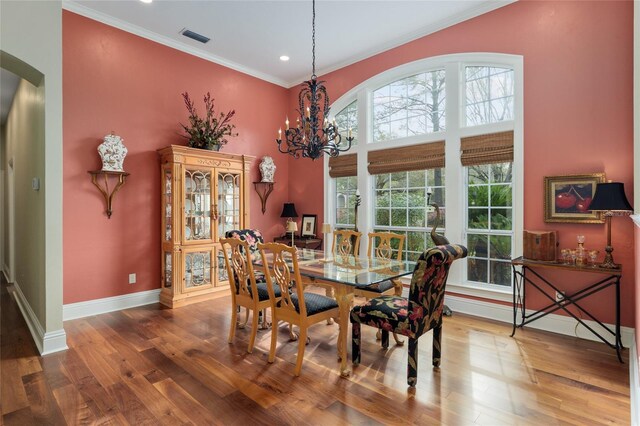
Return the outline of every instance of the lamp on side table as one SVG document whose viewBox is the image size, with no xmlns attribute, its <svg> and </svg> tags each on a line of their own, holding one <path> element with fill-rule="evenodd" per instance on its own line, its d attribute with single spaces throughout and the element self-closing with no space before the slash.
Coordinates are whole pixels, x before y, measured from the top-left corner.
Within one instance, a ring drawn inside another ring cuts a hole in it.
<svg viewBox="0 0 640 426">
<path fill-rule="evenodd" d="M 624 184 L 619 182 L 609 182 L 605 183 L 598 183 L 596 189 L 594 197 L 589 207 L 590 211 L 600 211 L 604 212 L 607 230 L 607 244 L 605 249 L 606 253 L 603 263 L 598 266 L 603 268 L 618 269 L 620 266 L 613 261 L 611 241 L 611 216 L 629 215 L 633 210 L 625 195 L 624 188 Z"/>
</svg>

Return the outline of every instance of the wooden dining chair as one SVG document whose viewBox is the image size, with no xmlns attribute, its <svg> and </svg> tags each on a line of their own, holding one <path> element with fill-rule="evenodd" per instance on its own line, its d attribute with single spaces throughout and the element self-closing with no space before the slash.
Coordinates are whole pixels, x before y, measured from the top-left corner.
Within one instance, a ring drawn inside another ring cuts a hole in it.
<svg viewBox="0 0 640 426">
<path fill-rule="evenodd" d="M 360 240 L 362 233 L 350 230 L 334 230 L 333 234 L 332 251 L 333 255 L 351 255 L 358 256 L 359 252 Z"/>
<path fill-rule="evenodd" d="M 265 315 L 266 309 L 271 308 L 272 304 L 266 282 L 257 283 L 252 261 L 251 252 L 249 244 L 245 239 L 233 238 L 220 238 L 220 241 L 229 278 L 232 298 L 232 312 L 228 342 L 233 343 L 237 322 L 237 314 L 240 307 L 244 307 L 248 312 L 252 311 L 252 327 L 247 352 L 251 353 L 253 349 L 258 326 L 259 311 Z M 280 296 L 279 289 L 273 294 L 276 301 Z M 247 321 L 241 326 L 243 328 Z"/>
<path fill-rule="evenodd" d="M 387 260 L 394 260 L 401 261 L 402 259 L 405 237 L 404 235 L 390 232 L 373 232 L 368 234 L 368 240 L 367 257 Z M 358 286 L 354 291 L 354 295 L 368 299 L 379 297 L 385 295 L 391 295 L 402 296 L 402 290 L 396 287 L 390 280 L 366 286 Z M 399 346 L 405 344 L 394 331 L 393 335 L 394 339 Z M 376 339 L 381 341 L 381 331 L 376 332 Z"/>
<path fill-rule="evenodd" d="M 408 299 L 397 296 L 383 296 L 368 300 L 365 304 L 353 307 L 350 316 L 352 327 L 352 358 L 354 366 L 360 363 L 361 350 L 360 346 L 361 324 L 363 324 L 382 329 L 382 345 L 387 349 L 389 342 L 389 330 L 409 337 L 408 352 L 407 381 L 409 386 L 415 386 L 417 379 L 418 357 L 418 338 L 429 330 L 433 331 L 432 365 L 439 368 L 441 359 L 442 319 L 446 283 L 450 266 L 454 260 L 466 257 L 468 251 L 464 246 L 452 244 L 429 248 L 422 253 L 415 266 Z"/>
<path fill-rule="evenodd" d="M 298 350 L 294 375 L 299 376 L 301 370 L 307 338 L 307 330 L 309 326 L 328 319 L 329 318 L 339 318 L 339 310 L 337 302 L 333 299 L 316 293 L 304 292 L 299 268 L 296 248 L 276 243 L 258 244 L 262 258 L 269 296 L 271 301 L 273 324 L 268 362 L 273 363 L 276 355 L 277 331 L 279 322 L 283 321 L 299 326 Z M 279 290 L 281 297 L 277 296 Z"/>
</svg>

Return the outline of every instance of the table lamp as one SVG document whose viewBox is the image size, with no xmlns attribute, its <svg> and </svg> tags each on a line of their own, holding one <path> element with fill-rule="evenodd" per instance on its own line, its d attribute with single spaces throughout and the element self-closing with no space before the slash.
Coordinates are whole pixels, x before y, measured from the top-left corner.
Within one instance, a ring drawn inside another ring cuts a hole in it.
<svg viewBox="0 0 640 426">
<path fill-rule="evenodd" d="M 608 182 L 606 183 L 598 183 L 596 189 L 594 197 L 589 207 L 590 211 L 600 211 L 604 213 L 607 230 L 607 244 L 605 249 L 606 253 L 603 263 L 598 266 L 604 268 L 615 269 L 620 268 L 620 265 L 614 263 L 612 253 L 613 249 L 611 245 L 611 217 L 630 214 L 633 210 L 625 195 L 624 188 L 624 184 L 619 182 Z"/>
<path fill-rule="evenodd" d="M 331 225 L 328 223 L 323 223 L 322 226 L 321 231 L 323 235 L 323 238 L 325 242 L 327 241 L 326 236 L 326 235 L 331 233 Z M 326 252 L 326 249 L 325 250 Z"/>
<path fill-rule="evenodd" d="M 295 231 L 296 232 L 298 231 L 297 222 L 291 220 L 287 222 L 287 224 L 286 231 L 291 233 L 291 247 L 295 247 L 294 240 Z"/>
<path fill-rule="evenodd" d="M 284 203 L 283 209 L 280 217 L 283 218 L 287 218 L 287 221 L 285 226 L 286 232 L 289 232 L 288 227 L 290 222 L 292 222 L 292 218 L 296 218 L 299 216 L 298 215 L 296 211 L 294 203 Z"/>
</svg>

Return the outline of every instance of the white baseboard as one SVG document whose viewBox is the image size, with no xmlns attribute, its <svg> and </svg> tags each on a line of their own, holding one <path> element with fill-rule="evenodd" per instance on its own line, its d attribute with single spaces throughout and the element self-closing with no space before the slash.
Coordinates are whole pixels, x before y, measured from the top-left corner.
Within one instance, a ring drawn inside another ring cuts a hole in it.
<svg viewBox="0 0 640 426">
<path fill-rule="evenodd" d="M 445 295 L 445 302 L 453 311 L 509 323 L 513 323 L 513 309 L 511 306 L 470 299 L 457 296 Z M 600 342 L 601 340 L 578 322 L 572 317 L 554 314 L 550 314 L 527 325 L 527 327 Z M 635 328 L 621 327 L 621 337 L 624 348 L 630 348 L 634 339 Z M 613 343 L 613 335 L 602 328 L 597 322 L 590 320 L 582 320 L 604 337 Z M 604 324 L 614 331 L 614 325 L 609 324 Z M 527 310 L 527 315 L 534 311 Z"/>
<path fill-rule="evenodd" d="M 8 288 L 9 293 L 13 295 L 29 329 L 40 354 L 44 355 L 68 349 L 66 342 L 66 334 L 64 329 L 55 330 L 51 332 L 46 333 L 25 297 L 17 282 Z"/>
<path fill-rule="evenodd" d="M 160 289 L 139 292 L 123 295 L 63 305 L 63 321 L 86 317 L 150 304 L 159 303 L 160 299 Z"/>
<path fill-rule="evenodd" d="M 636 346 L 635 333 L 630 346 L 629 361 L 630 387 L 631 422 L 630 424 L 636 426 L 640 424 L 640 418 L 638 410 L 640 409 L 640 386 L 638 366 L 638 355 Z"/>
</svg>

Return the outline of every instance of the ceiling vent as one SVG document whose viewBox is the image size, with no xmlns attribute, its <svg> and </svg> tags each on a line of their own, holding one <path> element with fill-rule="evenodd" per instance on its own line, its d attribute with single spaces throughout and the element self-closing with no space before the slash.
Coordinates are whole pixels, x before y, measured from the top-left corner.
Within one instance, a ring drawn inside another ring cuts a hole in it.
<svg viewBox="0 0 640 426">
<path fill-rule="evenodd" d="M 181 30 L 181 34 L 187 37 L 202 43 L 205 44 L 210 41 L 210 38 L 206 37 L 202 35 L 187 29 Z"/>
</svg>

